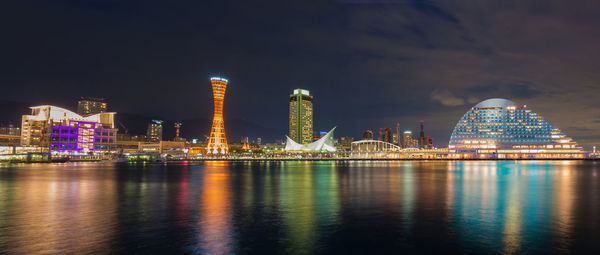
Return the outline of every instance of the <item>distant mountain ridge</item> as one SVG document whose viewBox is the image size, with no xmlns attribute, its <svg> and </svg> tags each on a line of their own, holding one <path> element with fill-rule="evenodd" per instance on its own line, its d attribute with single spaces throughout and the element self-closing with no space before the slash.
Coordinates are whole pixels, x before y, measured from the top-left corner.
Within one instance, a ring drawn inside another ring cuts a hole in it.
<svg viewBox="0 0 600 255">
<path fill-rule="evenodd" d="M 124 132 L 123 127 L 127 128 L 130 134 L 135 135 L 142 135 L 146 133 L 148 123 L 153 119 L 159 119 L 164 121 L 163 126 L 163 139 L 168 140 L 172 139 L 175 135 L 175 129 L 174 125 L 175 121 L 179 121 L 183 123 L 181 130 L 181 136 L 188 139 L 195 138 L 200 139 L 202 142 L 206 137 L 210 135 L 210 130 L 212 123 L 212 119 L 202 118 L 198 118 L 177 120 L 173 120 L 157 117 L 149 117 L 141 115 L 128 113 L 117 113 L 115 120 L 120 133 Z M 279 131 L 275 128 L 265 127 L 247 120 L 233 118 L 235 119 L 225 119 L 225 127 L 226 135 L 230 143 L 236 143 L 240 141 L 242 136 L 248 136 L 250 140 L 256 140 L 257 137 L 261 137 L 264 142 L 271 142 L 277 139 L 282 139 L 285 135 L 284 131 Z"/>
<path fill-rule="evenodd" d="M 163 128 L 163 139 L 168 140 L 172 139 L 175 135 L 174 121 L 181 121 L 183 124 L 181 131 L 181 136 L 188 139 L 195 138 L 202 140 L 210 134 L 212 119 L 204 118 L 196 118 L 177 120 L 173 120 L 168 118 L 150 117 L 134 113 L 119 113 L 118 110 L 115 118 L 116 126 L 119 130 L 119 133 L 124 133 L 126 128 L 131 135 L 141 135 L 146 134 L 148 123 L 153 119 L 160 119 L 164 121 Z M 250 140 L 256 140 L 257 137 L 261 137 L 264 142 L 271 142 L 277 139 L 283 139 L 285 136 L 285 130 L 279 130 L 275 128 L 263 126 L 247 120 L 236 118 L 225 120 L 226 135 L 230 143 L 236 143 L 240 141 L 242 136 L 248 136 Z M 22 115 L 31 113 L 29 107 L 36 105 L 28 102 L 20 102 L 8 100 L 0 100 L 0 125 L 9 125 L 20 126 Z"/>
<path fill-rule="evenodd" d="M 22 115 L 31 113 L 29 107 L 34 106 L 30 103 L 24 102 L 19 102 L 7 100 L 0 100 L 0 125 L 4 126 L 5 125 L 9 125 L 20 126 L 22 119 Z"/>
</svg>

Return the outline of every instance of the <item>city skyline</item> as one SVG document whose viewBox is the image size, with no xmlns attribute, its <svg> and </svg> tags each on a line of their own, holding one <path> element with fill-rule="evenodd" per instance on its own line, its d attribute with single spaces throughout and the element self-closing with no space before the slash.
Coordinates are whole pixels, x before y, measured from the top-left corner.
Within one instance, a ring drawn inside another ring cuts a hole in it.
<svg viewBox="0 0 600 255">
<path fill-rule="evenodd" d="M 286 134 L 287 110 L 281 107 L 290 89 L 302 87 L 317 95 L 315 129 L 321 131 L 337 125 L 337 135 L 359 138 L 365 129 L 393 128 L 398 121 L 402 128 L 418 133 L 418 121 L 422 119 L 428 124 L 427 132 L 439 144 L 446 144 L 456 120 L 469 110 L 470 105 L 487 98 L 506 98 L 525 105 L 535 105 L 538 113 L 563 130 L 587 149 L 599 143 L 600 112 L 596 106 L 594 95 L 598 93 L 595 49 L 595 3 L 580 4 L 520 2 L 504 5 L 493 3 L 474 6 L 458 1 L 346 1 L 341 0 L 315 4 L 295 3 L 285 6 L 274 2 L 263 6 L 225 1 L 209 4 L 185 2 L 178 6 L 152 1 L 137 3 L 98 2 L 45 4 L 9 3 L 3 17 L 15 25 L 6 29 L 1 66 L 4 91 L 0 99 L 39 105 L 70 106 L 73 99 L 83 96 L 104 97 L 110 109 L 123 113 L 132 113 L 174 121 L 192 118 L 211 118 L 211 100 L 196 100 L 210 97 L 210 88 L 201 85 L 213 74 L 226 74 L 236 83 L 228 95 L 225 111 L 230 118 L 245 119 L 274 130 L 279 134 Z M 252 10 L 255 15 L 247 16 L 245 10 Z"/>
<path fill-rule="evenodd" d="M 0 85 L 0 254 L 422 254 L 599 254 L 600 136 L 599 73 L 600 1 L 496 0 L 327 0 L 323 1 L 161 0 L 94 0 L 76 1 L 6 0 L 0 10 Z"/>
</svg>

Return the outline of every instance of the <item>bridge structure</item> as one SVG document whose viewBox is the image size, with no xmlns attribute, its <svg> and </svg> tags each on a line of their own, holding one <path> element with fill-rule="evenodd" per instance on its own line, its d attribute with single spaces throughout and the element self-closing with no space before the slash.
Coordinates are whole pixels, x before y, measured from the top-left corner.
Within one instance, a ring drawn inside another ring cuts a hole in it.
<svg viewBox="0 0 600 255">
<path fill-rule="evenodd" d="M 387 142 L 375 140 L 360 140 L 352 143 L 349 157 L 357 159 L 443 159 L 448 157 L 448 148 L 443 148 L 439 149 L 435 148 L 430 149 L 408 148 L 401 148 L 400 146 Z"/>
</svg>

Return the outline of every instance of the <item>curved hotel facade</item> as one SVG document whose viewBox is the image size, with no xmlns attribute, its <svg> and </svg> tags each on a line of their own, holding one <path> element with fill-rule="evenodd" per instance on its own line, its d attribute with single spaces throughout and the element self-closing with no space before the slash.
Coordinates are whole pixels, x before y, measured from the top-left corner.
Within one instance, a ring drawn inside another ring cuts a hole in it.
<svg viewBox="0 0 600 255">
<path fill-rule="evenodd" d="M 495 98 L 483 101 L 473 107 L 462 116 L 452 133 L 449 144 L 449 158 L 459 159 L 464 158 L 503 159 L 536 158 L 583 158 L 587 155 L 579 145 L 574 141 L 539 115 L 526 106 L 504 99 Z"/>
</svg>

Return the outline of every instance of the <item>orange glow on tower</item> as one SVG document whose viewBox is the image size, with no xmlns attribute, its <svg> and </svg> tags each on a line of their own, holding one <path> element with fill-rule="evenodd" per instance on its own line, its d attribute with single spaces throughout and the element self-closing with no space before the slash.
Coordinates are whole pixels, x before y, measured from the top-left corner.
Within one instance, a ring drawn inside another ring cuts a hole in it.
<svg viewBox="0 0 600 255">
<path fill-rule="evenodd" d="M 211 131 L 207 147 L 207 154 L 228 154 L 228 147 L 227 140 L 225 135 L 223 115 L 223 103 L 228 80 L 223 78 L 217 77 L 211 77 L 211 82 L 214 98 L 214 113 L 212 126 Z"/>
</svg>

